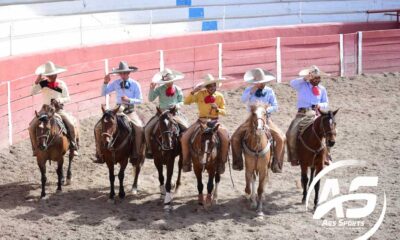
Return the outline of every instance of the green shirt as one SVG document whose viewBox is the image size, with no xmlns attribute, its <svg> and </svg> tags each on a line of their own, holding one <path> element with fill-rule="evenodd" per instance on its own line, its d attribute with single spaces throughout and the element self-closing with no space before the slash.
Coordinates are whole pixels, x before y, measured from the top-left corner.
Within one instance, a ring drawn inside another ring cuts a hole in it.
<svg viewBox="0 0 400 240">
<path fill-rule="evenodd" d="M 167 87 L 166 85 L 162 85 L 154 89 L 153 91 L 151 88 L 148 96 L 148 100 L 151 102 L 154 101 L 158 96 L 159 100 L 159 107 L 162 109 L 167 109 L 175 105 L 178 107 L 183 104 L 183 93 L 181 88 L 175 85 L 172 86 L 175 88 L 175 92 L 174 96 L 170 97 L 166 96 L 166 91 Z"/>
</svg>

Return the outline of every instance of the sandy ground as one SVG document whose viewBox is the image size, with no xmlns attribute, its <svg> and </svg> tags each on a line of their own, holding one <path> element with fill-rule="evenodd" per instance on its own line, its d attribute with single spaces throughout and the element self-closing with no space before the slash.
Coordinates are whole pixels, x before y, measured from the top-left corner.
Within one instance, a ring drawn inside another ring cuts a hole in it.
<svg viewBox="0 0 400 240">
<path fill-rule="evenodd" d="M 28 141 L 21 142 L 10 149 L 2 149 L 0 155 L 0 239 L 186 239 L 353 239 L 365 233 L 377 220 L 382 210 L 383 190 L 387 197 L 387 209 L 383 223 L 372 239 L 397 239 L 399 230 L 400 190 L 399 192 L 400 128 L 397 123 L 400 118 L 400 73 L 388 73 L 347 78 L 324 79 L 323 85 L 327 87 L 332 109 L 340 108 L 337 118 L 338 130 L 337 142 L 332 153 L 335 160 L 356 159 L 367 161 L 367 166 L 355 168 L 342 168 L 332 173 L 328 177 L 338 177 L 341 184 L 341 193 L 346 195 L 350 181 L 357 176 L 379 176 L 378 188 L 361 188 L 361 192 L 368 191 L 377 194 L 377 204 L 373 213 L 362 219 L 352 219 L 364 221 L 365 227 L 334 227 L 322 226 L 323 222 L 312 218 L 313 212 L 305 210 L 305 206 L 300 204 L 301 193 L 295 182 L 300 179 L 300 169 L 285 162 L 283 174 L 270 174 L 270 180 L 266 188 L 264 203 L 264 219 L 256 218 L 255 213 L 244 198 L 244 171 L 232 173 L 236 188 L 232 188 L 228 169 L 222 177 L 219 191 L 220 201 L 208 211 L 198 208 L 196 182 L 193 172 L 183 174 L 183 186 L 179 195 L 175 195 L 172 213 L 165 213 L 160 200 L 157 174 L 152 160 L 146 160 L 144 167 L 139 179 L 139 195 L 128 194 L 125 199 L 114 204 L 107 202 L 109 187 L 107 166 L 93 164 L 94 148 L 92 129 L 97 118 L 87 119 L 81 122 L 82 139 L 81 144 L 81 157 L 73 163 L 73 182 L 71 186 L 65 186 L 62 193 L 56 194 L 56 182 L 55 163 L 48 167 L 49 184 L 47 188 L 48 199 L 39 201 L 40 187 L 40 173 L 31 152 Z M 273 85 L 278 98 L 281 110 L 273 116 L 274 120 L 285 132 L 295 112 L 296 94 L 287 84 Z M 246 108 L 238 102 L 243 89 L 225 92 L 229 115 L 222 120 L 231 133 L 247 117 Z M 154 104 L 145 104 L 139 108 L 145 115 L 150 116 L 154 110 Z M 133 179 L 129 165 L 125 182 L 126 191 L 130 190 Z M 191 121 L 196 117 L 196 107 L 184 108 Z M 324 219 L 333 221 L 338 220 L 332 210 Z M 365 202 L 356 201 L 343 206 L 364 206 Z"/>
</svg>

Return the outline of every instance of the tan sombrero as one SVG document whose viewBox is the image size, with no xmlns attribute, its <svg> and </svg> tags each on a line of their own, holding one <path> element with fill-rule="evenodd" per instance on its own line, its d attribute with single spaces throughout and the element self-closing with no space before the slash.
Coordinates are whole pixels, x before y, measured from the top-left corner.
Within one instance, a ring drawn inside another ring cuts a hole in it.
<svg viewBox="0 0 400 240">
<path fill-rule="evenodd" d="M 180 80 L 181 80 L 184 78 L 184 74 L 180 72 L 167 68 L 164 69 L 164 70 L 157 73 L 153 76 L 152 81 L 154 83 L 161 84 L 165 84 Z"/>
<path fill-rule="evenodd" d="M 51 61 L 46 62 L 46 63 L 41 65 L 36 69 L 35 74 L 38 75 L 42 74 L 44 76 L 49 76 L 54 75 L 67 71 L 66 68 L 61 67 L 56 65 Z"/>
<path fill-rule="evenodd" d="M 133 66 L 129 66 L 127 62 L 123 61 L 122 60 L 119 64 L 118 68 L 113 68 L 111 72 L 111 74 L 127 72 L 134 72 L 138 70 L 138 68 Z"/>
<path fill-rule="evenodd" d="M 299 73 L 299 76 L 303 76 L 301 77 L 308 76 L 310 74 L 314 76 L 328 76 L 330 75 L 320 70 L 317 66 L 313 65 L 309 67 L 301 70 Z"/>
<path fill-rule="evenodd" d="M 217 86 L 220 87 L 225 79 L 226 78 L 216 78 L 211 74 L 206 74 L 203 78 L 203 82 L 198 83 L 195 87 L 204 87 L 211 84 L 216 83 L 218 83 Z"/>
<path fill-rule="evenodd" d="M 256 84 L 260 83 L 264 83 L 275 80 L 276 79 L 274 75 L 271 73 L 260 68 L 256 68 L 254 69 L 248 70 L 244 75 L 244 81 L 247 83 Z"/>
</svg>

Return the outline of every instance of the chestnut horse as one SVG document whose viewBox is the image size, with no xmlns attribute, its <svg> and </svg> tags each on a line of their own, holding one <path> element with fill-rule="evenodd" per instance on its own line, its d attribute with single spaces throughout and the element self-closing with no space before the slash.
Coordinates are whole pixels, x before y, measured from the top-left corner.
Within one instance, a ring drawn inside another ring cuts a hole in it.
<svg viewBox="0 0 400 240">
<path fill-rule="evenodd" d="M 218 185 L 220 181 L 220 174 L 218 170 L 219 161 L 222 161 L 220 154 L 220 141 L 217 134 L 218 129 L 220 125 L 217 121 L 210 121 L 205 124 L 201 123 L 198 129 L 193 134 L 190 140 L 190 148 L 194 170 L 197 180 L 198 198 L 198 202 L 200 206 L 208 207 L 212 205 L 214 200 L 216 204 L 218 197 Z M 204 200 L 202 178 L 202 174 L 206 169 L 208 173 L 207 194 L 206 200 Z M 214 186 L 214 177 L 215 179 L 215 189 Z"/>
<path fill-rule="evenodd" d="M 301 168 L 301 178 L 303 193 L 302 203 L 305 204 L 308 188 L 313 179 L 323 168 L 328 152 L 325 141 L 330 148 L 335 144 L 336 134 L 336 127 L 335 116 L 339 110 L 335 111 L 328 111 L 326 112 L 320 111 L 320 115 L 307 127 L 299 134 L 296 149 Z M 314 187 L 315 192 L 314 205 L 314 209 L 316 208 L 318 203 L 320 182 L 318 181 Z M 310 181 L 308 185 L 308 168 L 311 168 Z"/>
<path fill-rule="evenodd" d="M 158 121 L 155 125 L 153 131 L 151 144 L 150 146 L 152 150 L 155 166 L 158 172 L 160 186 L 161 196 L 164 196 L 164 209 L 168 211 L 172 209 L 172 202 L 173 196 L 171 192 L 172 186 L 171 182 L 175 163 L 175 158 L 179 155 L 178 168 L 178 175 L 175 188 L 175 192 L 177 193 L 181 184 L 180 179 L 181 179 L 182 163 L 181 145 L 179 138 L 181 134 L 179 125 L 174 118 L 177 110 L 175 106 L 164 111 L 157 107 L 157 111 Z M 166 165 L 167 171 L 167 178 L 164 186 L 163 164 Z"/>
<path fill-rule="evenodd" d="M 267 125 L 267 110 L 268 105 L 257 104 L 250 107 L 251 113 L 248 119 L 249 127 L 244 136 L 242 143 L 245 159 L 246 185 L 245 190 L 246 196 L 251 202 L 251 208 L 256 208 L 256 212 L 258 216 L 263 216 L 263 210 L 262 201 L 264 191 L 264 187 L 268 180 L 268 169 L 271 168 L 271 160 L 272 156 L 271 149 L 271 144 L 272 138 Z M 256 186 L 255 186 L 257 175 L 259 183 L 256 196 Z"/>
<path fill-rule="evenodd" d="M 101 127 L 101 138 L 97 141 L 100 141 L 100 150 L 103 156 L 109 170 L 110 191 L 109 198 L 110 200 L 114 200 L 115 195 L 114 186 L 115 177 L 114 172 L 114 166 L 119 162 L 120 168 L 118 175 L 119 183 L 119 198 L 122 199 L 125 197 L 124 184 L 123 185 L 124 177 L 124 173 L 128 163 L 128 158 L 132 157 L 132 151 L 135 151 L 134 146 L 134 130 L 129 121 L 128 117 L 118 114 L 120 106 L 112 110 L 105 110 L 103 105 L 102 108 L 103 115 L 100 121 Z M 134 182 L 132 186 L 132 193 L 136 193 L 138 178 L 144 159 L 135 159 L 135 161 L 131 161 L 134 169 Z"/>
<path fill-rule="evenodd" d="M 62 191 L 61 187 L 64 183 L 63 165 L 65 153 L 69 150 L 69 141 L 66 135 L 67 132 L 61 118 L 54 113 L 56 112 L 55 107 L 44 104 L 39 115 L 36 110 L 35 115 L 39 122 L 35 130 L 36 137 L 38 145 L 36 158 L 41 174 L 41 198 L 46 197 L 45 187 L 47 179 L 46 174 L 46 161 L 57 161 L 57 170 L 56 170 L 58 178 L 57 191 Z M 71 171 L 71 164 L 74 157 L 73 153 L 69 152 L 69 161 L 67 173 L 67 186 L 71 183 L 72 174 Z M 80 142 L 77 136 L 77 144 Z"/>
</svg>

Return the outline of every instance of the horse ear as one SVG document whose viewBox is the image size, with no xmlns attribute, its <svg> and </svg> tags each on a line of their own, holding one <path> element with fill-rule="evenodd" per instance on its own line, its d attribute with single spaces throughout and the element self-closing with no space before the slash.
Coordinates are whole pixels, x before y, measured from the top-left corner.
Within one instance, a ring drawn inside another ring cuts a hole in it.
<svg viewBox="0 0 400 240">
<path fill-rule="evenodd" d="M 174 106 L 169 109 L 170 113 L 174 115 L 177 113 L 177 108 L 175 104 Z"/>
<path fill-rule="evenodd" d="M 250 105 L 250 109 L 252 113 L 253 112 L 256 110 L 256 106 L 257 105 L 254 104 Z"/>
<path fill-rule="evenodd" d="M 339 110 L 339 108 L 333 112 L 334 117 L 335 116 Z"/>
<path fill-rule="evenodd" d="M 113 113 L 115 116 L 118 112 L 121 106 L 122 105 L 118 105 L 113 111 Z"/>
<path fill-rule="evenodd" d="M 157 106 L 156 108 L 157 112 L 157 115 L 161 115 L 162 113 L 161 109 Z"/>
<path fill-rule="evenodd" d="M 101 104 L 101 109 L 103 113 L 104 114 L 106 110 L 105 109 L 105 105 L 103 104 Z"/>
<path fill-rule="evenodd" d="M 217 132 L 220 126 L 219 122 L 218 124 L 215 124 L 217 125 L 213 128 L 213 132 Z"/>
<path fill-rule="evenodd" d="M 39 115 L 35 109 L 35 114 L 38 119 L 39 117 Z"/>
</svg>

